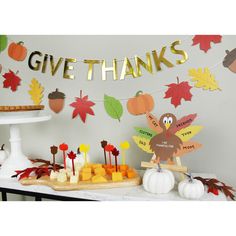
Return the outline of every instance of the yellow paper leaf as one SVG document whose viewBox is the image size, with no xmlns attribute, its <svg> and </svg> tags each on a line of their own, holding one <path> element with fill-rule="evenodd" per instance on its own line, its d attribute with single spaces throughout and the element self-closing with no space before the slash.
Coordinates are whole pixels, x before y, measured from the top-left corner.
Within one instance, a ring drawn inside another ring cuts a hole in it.
<svg viewBox="0 0 236 236">
<path fill-rule="evenodd" d="M 151 141 L 147 139 L 139 136 L 133 136 L 133 139 L 135 143 L 136 143 L 139 148 L 148 153 L 153 153 L 153 152 L 150 148 L 149 142 Z"/>
<path fill-rule="evenodd" d="M 185 142 L 189 140 L 193 137 L 198 133 L 200 132 L 203 127 L 201 126 L 189 126 L 185 128 L 178 131 L 178 133 L 177 131 L 175 135 L 179 137 L 183 142 Z"/>
<path fill-rule="evenodd" d="M 202 68 L 196 69 L 190 69 L 189 72 L 189 76 L 193 77 L 191 81 L 195 82 L 194 86 L 197 88 L 201 88 L 204 90 L 208 90 L 212 91 L 215 90 L 221 90 L 219 87 L 218 83 L 215 79 L 214 77 L 210 72 L 208 68 L 203 69 Z"/>
<path fill-rule="evenodd" d="M 34 78 L 31 80 L 30 89 L 28 92 L 30 94 L 31 98 L 32 102 L 33 100 L 34 105 L 40 105 L 42 101 L 44 89 L 38 81 Z"/>
</svg>

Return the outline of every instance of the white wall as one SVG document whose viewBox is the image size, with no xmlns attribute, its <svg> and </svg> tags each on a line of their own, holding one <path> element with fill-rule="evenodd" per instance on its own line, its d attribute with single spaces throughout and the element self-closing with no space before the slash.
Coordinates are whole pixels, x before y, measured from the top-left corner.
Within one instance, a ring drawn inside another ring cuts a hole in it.
<svg viewBox="0 0 236 236">
<path fill-rule="evenodd" d="M 27 60 L 19 63 L 12 60 L 7 56 L 6 51 L 0 54 L 0 63 L 7 68 L 20 71 L 20 75 L 24 82 L 17 92 L 13 93 L 6 89 L 0 89 L 0 105 L 15 104 L 32 104 L 27 92 L 30 81 L 34 76 L 45 86 L 45 93 L 44 102 L 47 112 L 53 115 L 53 119 L 48 122 L 22 126 L 23 148 L 28 155 L 34 157 L 50 158 L 49 146 L 53 144 L 57 145 L 65 141 L 74 149 L 82 142 L 91 144 L 91 155 L 93 161 L 103 161 L 103 155 L 100 145 L 100 140 L 105 139 L 117 145 L 123 140 L 129 140 L 132 145 L 128 153 L 128 163 L 138 168 L 140 167 L 140 162 L 149 160 L 150 156 L 137 148 L 130 137 L 135 134 L 133 126 L 146 126 L 145 116 L 131 116 L 125 108 L 121 123 L 110 118 L 104 111 L 103 103 L 97 103 L 94 109 L 96 117 L 88 117 L 86 125 L 78 119 L 71 120 L 72 108 L 68 105 L 74 100 L 73 96 L 79 96 L 80 89 L 92 99 L 102 99 L 104 94 L 112 95 L 117 98 L 121 98 L 133 96 L 139 90 L 150 92 L 163 89 L 165 85 L 176 81 L 176 75 L 182 80 L 188 79 L 188 68 L 211 67 L 219 63 L 217 67 L 211 70 L 219 82 L 222 92 L 210 92 L 199 89 L 192 89 L 193 97 L 191 102 L 183 102 L 181 106 L 176 109 L 171 105 L 169 100 L 163 99 L 164 92 L 153 94 L 156 103 L 154 114 L 159 115 L 166 112 L 173 112 L 178 118 L 191 113 L 198 112 L 198 118 L 195 123 L 205 126 L 203 130 L 193 139 L 204 144 L 203 148 L 184 157 L 183 161 L 192 172 L 202 172 L 215 173 L 221 179 L 232 185 L 236 186 L 236 173 L 235 169 L 236 163 L 235 151 L 236 119 L 236 98 L 235 94 L 236 82 L 236 75 L 222 66 L 221 62 L 225 55 L 225 50 L 235 48 L 236 36 L 224 36 L 221 44 L 213 45 L 207 54 L 199 50 L 198 46 L 192 47 L 191 36 L 55 36 L 10 36 L 15 41 L 24 41 L 30 51 L 36 50 L 57 56 L 68 57 L 75 57 L 79 59 L 105 59 L 111 64 L 113 58 L 122 59 L 126 56 L 131 57 L 137 54 L 145 59 L 145 52 L 155 49 L 160 50 L 162 46 L 170 46 L 171 42 L 180 39 L 184 40 L 180 48 L 187 51 L 189 59 L 185 64 L 169 69 L 163 66 L 163 71 L 151 75 L 146 73 L 140 78 L 114 82 L 109 75 L 107 81 L 102 81 L 100 67 L 96 68 L 94 81 L 86 81 L 87 66 L 83 64 L 76 64 L 75 69 L 76 79 L 73 81 L 62 79 L 62 69 L 55 77 L 51 77 L 49 72 L 44 74 L 30 70 L 27 64 Z M 57 87 L 67 95 L 65 110 L 59 115 L 53 114 L 48 108 L 47 94 Z M 8 143 L 9 134 L 7 126 L 0 126 L 0 143 Z M 173 56 L 168 49 L 166 56 L 174 62 L 179 56 Z"/>
</svg>

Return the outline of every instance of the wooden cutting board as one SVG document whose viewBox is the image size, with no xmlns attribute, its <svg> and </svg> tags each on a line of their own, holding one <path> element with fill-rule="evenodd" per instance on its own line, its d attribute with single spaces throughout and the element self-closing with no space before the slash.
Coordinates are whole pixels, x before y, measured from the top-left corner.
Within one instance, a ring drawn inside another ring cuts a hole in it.
<svg viewBox="0 0 236 236">
<path fill-rule="evenodd" d="M 108 180 L 108 182 L 102 183 L 93 183 L 90 181 L 80 181 L 76 184 L 72 184 L 68 181 L 63 183 L 58 182 L 54 180 L 50 180 L 50 176 L 44 176 L 39 179 L 36 179 L 36 177 L 31 177 L 24 179 L 20 180 L 21 185 L 43 185 L 48 186 L 57 191 L 61 191 L 82 190 L 86 190 L 101 189 L 118 188 L 136 186 L 141 184 L 141 178 L 137 172 L 136 170 L 137 175 L 136 177 L 131 179 L 125 178 L 121 181 L 113 182 L 112 180 Z"/>
</svg>

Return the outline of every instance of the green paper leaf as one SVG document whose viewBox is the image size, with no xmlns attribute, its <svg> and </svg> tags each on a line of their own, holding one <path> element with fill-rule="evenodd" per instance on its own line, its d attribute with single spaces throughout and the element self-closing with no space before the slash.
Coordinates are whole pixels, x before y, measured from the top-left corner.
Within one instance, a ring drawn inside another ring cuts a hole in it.
<svg viewBox="0 0 236 236">
<path fill-rule="evenodd" d="M 115 98 L 110 96 L 104 95 L 104 107 L 107 113 L 110 117 L 114 119 L 118 119 L 119 123 L 120 121 L 120 119 L 123 113 L 123 107 L 120 101 Z"/>
<path fill-rule="evenodd" d="M 8 43 L 8 39 L 6 35 L 0 35 L 0 52 L 4 51 L 6 48 Z"/>
<path fill-rule="evenodd" d="M 150 140 L 153 136 L 157 135 L 158 134 L 154 131 L 148 128 L 142 127 L 134 127 L 135 130 L 137 130 L 135 131 L 139 133 L 139 136 L 143 137 Z"/>
</svg>

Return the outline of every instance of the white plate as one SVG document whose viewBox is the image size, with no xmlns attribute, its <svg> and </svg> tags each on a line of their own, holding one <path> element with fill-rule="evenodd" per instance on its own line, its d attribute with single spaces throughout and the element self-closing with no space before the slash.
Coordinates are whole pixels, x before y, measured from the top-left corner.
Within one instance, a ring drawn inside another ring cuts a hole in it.
<svg viewBox="0 0 236 236">
<path fill-rule="evenodd" d="M 24 118 L 37 117 L 39 115 L 40 111 L 41 110 L 36 110 L 32 111 L 26 111 L 10 112 L 0 112 L 0 120 L 1 118 L 5 119 L 6 117 L 9 118 Z"/>
</svg>

